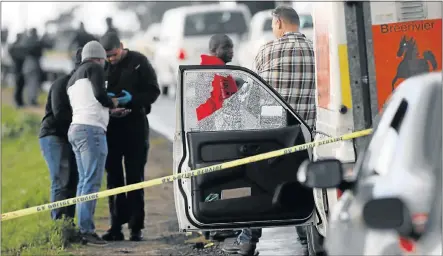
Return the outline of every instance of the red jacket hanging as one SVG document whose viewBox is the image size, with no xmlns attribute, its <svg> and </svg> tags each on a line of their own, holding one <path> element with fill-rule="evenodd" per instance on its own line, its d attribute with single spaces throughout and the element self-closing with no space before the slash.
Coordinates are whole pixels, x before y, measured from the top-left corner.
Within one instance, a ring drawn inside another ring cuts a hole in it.
<svg viewBox="0 0 443 256">
<path fill-rule="evenodd" d="M 230 75 L 226 77 L 215 74 L 212 83 L 212 90 L 210 98 L 204 103 L 197 107 L 196 111 L 198 121 L 199 121 L 211 115 L 216 111 L 222 107 L 224 100 L 228 98 L 237 92 L 237 86 L 235 80 Z M 226 65 L 222 60 L 215 56 L 201 55 L 201 65 Z"/>
</svg>

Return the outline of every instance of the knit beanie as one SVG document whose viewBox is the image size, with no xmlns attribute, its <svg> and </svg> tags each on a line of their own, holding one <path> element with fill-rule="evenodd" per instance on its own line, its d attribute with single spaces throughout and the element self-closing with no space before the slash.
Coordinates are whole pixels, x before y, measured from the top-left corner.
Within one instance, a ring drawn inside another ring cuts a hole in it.
<svg viewBox="0 0 443 256">
<path fill-rule="evenodd" d="M 82 62 L 88 59 L 106 59 L 106 52 L 102 45 L 97 41 L 91 41 L 87 43 L 83 48 L 81 55 Z"/>
</svg>

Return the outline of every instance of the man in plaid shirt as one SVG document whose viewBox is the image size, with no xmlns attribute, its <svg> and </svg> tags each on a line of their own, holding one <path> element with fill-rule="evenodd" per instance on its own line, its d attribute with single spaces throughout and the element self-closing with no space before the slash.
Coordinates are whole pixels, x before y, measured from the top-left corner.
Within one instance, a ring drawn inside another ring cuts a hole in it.
<svg viewBox="0 0 443 256">
<path fill-rule="evenodd" d="M 273 33 L 278 39 L 269 42 L 261 47 L 255 59 L 255 71 L 259 75 L 273 87 L 306 123 L 312 130 L 315 124 L 316 112 L 315 98 L 316 96 L 315 71 L 315 61 L 313 43 L 298 31 L 299 23 L 299 18 L 294 8 L 284 6 L 276 8 L 273 12 Z"/>
<path fill-rule="evenodd" d="M 293 8 L 285 6 L 281 6 L 272 11 L 273 18 L 272 25 L 274 35 L 277 39 L 269 42 L 261 47 L 255 59 L 255 72 L 271 85 L 307 124 L 310 129 L 314 129 L 316 118 L 316 106 L 315 61 L 313 43 L 299 32 L 300 19 L 297 13 Z M 243 255 L 255 255 L 256 244 L 261 236 L 261 229 L 243 229 L 239 237 L 231 242 L 225 241 L 225 245 L 223 251 L 231 253 L 237 253 Z M 307 246 L 306 229 L 303 227 L 296 227 L 299 239 L 304 248 L 304 254 L 307 254 Z"/>
</svg>

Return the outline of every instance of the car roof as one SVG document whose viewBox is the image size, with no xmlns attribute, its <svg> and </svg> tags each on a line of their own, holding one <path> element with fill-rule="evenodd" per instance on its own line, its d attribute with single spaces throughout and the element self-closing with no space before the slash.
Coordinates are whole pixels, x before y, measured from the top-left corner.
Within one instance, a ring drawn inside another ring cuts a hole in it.
<svg viewBox="0 0 443 256">
<path fill-rule="evenodd" d="M 270 9 L 266 10 L 260 11 L 253 15 L 253 18 L 264 18 L 271 17 L 273 9 Z"/>
<path fill-rule="evenodd" d="M 203 12 L 208 11 L 242 11 L 249 12 L 249 10 L 246 5 L 242 4 L 236 4 L 235 6 L 218 4 L 203 4 L 201 5 L 183 6 L 171 9 L 170 9 L 164 13 L 178 13 L 189 14 Z"/>
</svg>

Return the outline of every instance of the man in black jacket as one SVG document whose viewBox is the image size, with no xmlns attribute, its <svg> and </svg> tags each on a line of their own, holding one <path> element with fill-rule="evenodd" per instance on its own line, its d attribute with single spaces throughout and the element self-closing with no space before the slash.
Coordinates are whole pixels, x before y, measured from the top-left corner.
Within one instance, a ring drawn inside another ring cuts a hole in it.
<svg viewBox="0 0 443 256">
<path fill-rule="evenodd" d="M 75 68 L 70 74 L 59 78 L 55 80 L 51 87 L 49 92 L 45 109 L 45 115 L 42 120 L 39 138 L 41 149 L 49 169 L 51 181 L 51 202 L 62 200 L 76 196 L 76 191 L 78 179 L 78 175 L 76 161 L 74 153 L 68 139 L 68 130 L 71 123 L 72 116 L 72 112 L 66 88 L 68 82 L 75 70 Z M 70 218 L 74 218 L 75 212 L 75 205 L 52 210 L 51 215 L 52 219 Z M 81 47 L 76 52 L 76 69 L 81 62 Z"/>
<path fill-rule="evenodd" d="M 70 47 L 72 49 L 71 47 L 74 46 L 78 47 L 82 47 L 91 41 L 97 40 L 93 35 L 87 32 L 84 26 L 84 22 L 80 22 L 79 27 L 75 32 L 75 35 L 71 42 Z"/>
<path fill-rule="evenodd" d="M 32 28 L 29 34 L 24 41 L 24 45 L 27 55 L 24 61 L 22 69 L 24 76 L 28 99 L 28 103 L 34 106 L 38 106 L 37 100 L 42 82 L 44 81 L 44 73 L 42 69 L 40 61 L 43 55 L 43 50 L 49 46 L 44 42 L 40 39 L 35 28 Z"/>
<path fill-rule="evenodd" d="M 119 38 L 116 33 L 107 33 L 101 38 L 100 42 L 106 50 L 109 64 L 107 68 L 107 90 L 109 94 L 119 97 L 119 107 L 124 107 L 131 110 L 131 113 L 124 117 L 110 119 L 107 132 L 108 154 L 106 165 L 108 189 L 119 187 L 144 181 L 144 167 L 146 163 L 149 146 L 149 123 L 146 115 L 150 113 L 151 107 L 158 97 L 160 92 L 155 71 L 146 57 L 140 53 L 123 48 Z M 123 224 L 128 223 L 129 230 L 131 228 L 130 241 L 140 241 L 143 237 L 141 231 L 144 227 L 144 193 L 142 189 L 109 197 L 109 206 L 111 218 L 111 227 L 103 236 L 104 240 L 112 241 L 125 240 L 121 229 Z M 124 176 L 122 163 L 123 158 L 125 174 Z"/>
<path fill-rule="evenodd" d="M 17 107 L 24 107 L 23 92 L 25 84 L 24 76 L 22 70 L 23 65 L 26 55 L 25 47 L 22 42 L 24 34 L 19 32 L 16 36 L 16 41 L 10 46 L 9 51 L 11 57 L 14 63 L 14 70 L 15 84 L 14 97 L 15 103 Z"/>
<path fill-rule="evenodd" d="M 119 32 L 117 28 L 115 27 L 113 23 L 113 19 L 111 17 L 107 17 L 106 19 L 106 23 L 107 29 L 104 35 L 108 34 L 109 33 L 114 33 L 118 36 L 119 36 Z"/>
</svg>

